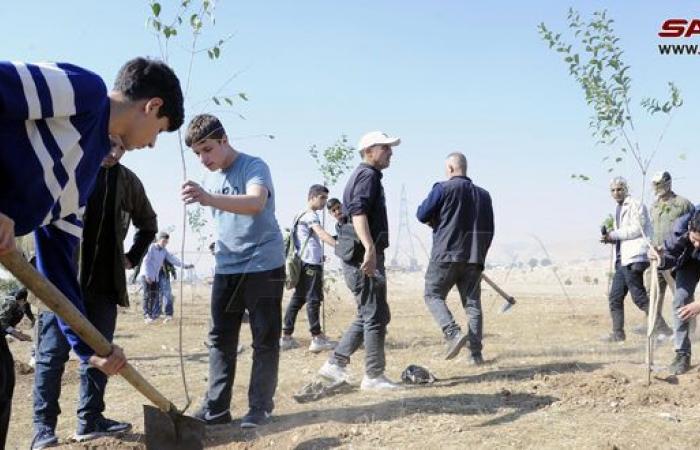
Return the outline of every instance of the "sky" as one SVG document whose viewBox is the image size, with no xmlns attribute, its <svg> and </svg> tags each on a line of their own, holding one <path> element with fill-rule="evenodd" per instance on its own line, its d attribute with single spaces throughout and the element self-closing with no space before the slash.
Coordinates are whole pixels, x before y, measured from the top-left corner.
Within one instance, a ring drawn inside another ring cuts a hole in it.
<svg viewBox="0 0 700 450">
<path fill-rule="evenodd" d="M 208 24 L 198 41 L 206 45 L 231 34 L 218 61 L 212 62 L 201 52 L 193 63 L 187 95 L 187 119 L 203 111 L 219 114 L 236 149 L 263 158 L 270 166 L 276 190 L 277 219 L 282 227 L 289 226 L 295 213 L 304 208 L 308 186 L 323 180 L 308 153 L 309 146 L 328 147 L 344 133 L 354 145 L 363 133 L 378 129 L 403 140 L 384 175 L 391 234 L 397 237 L 401 188 L 406 187 L 410 230 L 429 250 L 430 229 L 414 220 L 415 210 L 435 182 L 444 179 L 444 159 L 449 152 L 462 151 L 469 160 L 469 177 L 492 194 L 497 231 L 490 260 L 544 258 L 532 236 L 541 238 L 553 259 L 589 258 L 608 254 L 598 242 L 600 222 L 615 209 L 606 184 L 613 174 L 629 178 L 634 196 L 641 195 L 641 176 L 630 161 L 620 163 L 612 175 L 601 159 L 615 149 L 596 146 L 588 128 L 590 109 L 559 55 L 550 50 L 536 32 L 540 21 L 568 37 L 565 16 L 570 5 L 587 17 L 595 10 L 607 9 L 623 46 L 625 62 L 631 66 L 633 110 L 643 151 L 654 148 L 665 121 L 647 116 L 638 106 L 643 96 L 666 97 L 668 80 L 678 84 L 685 103 L 673 119 L 649 172 L 668 169 L 674 177 L 674 190 L 698 204 L 700 189 L 692 168 L 698 164 L 696 119 L 700 110 L 700 92 L 696 74 L 700 57 L 658 55 L 658 31 L 665 18 L 694 18 L 698 8 L 693 2 L 563 2 L 371 1 L 294 1 L 238 2 L 216 1 L 216 25 Z M 31 61 L 68 61 L 98 72 L 110 86 L 120 65 L 134 56 L 162 57 L 156 38 L 145 26 L 150 8 L 145 0 L 104 1 L 16 2 L 0 1 L 0 54 L 5 59 Z M 176 135 L 162 135 L 154 149 L 129 152 L 121 161 L 140 176 L 158 214 L 161 228 L 175 226 L 170 246 L 179 248 L 182 213 L 179 190 L 183 178 Z M 169 47 L 169 62 L 186 84 L 190 38 L 185 27 Z M 238 101 L 229 111 L 206 101 L 223 86 L 222 94 L 246 93 L 249 102 Z M 189 152 L 186 156 L 188 178 L 201 181 L 205 170 Z M 162 16 L 171 17 L 177 2 L 163 0 Z M 572 181 L 572 172 L 591 176 L 591 182 Z M 330 192 L 341 197 L 346 175 Z M 415 241 L 415 251 L 422 260 L 421 244 Z M 190 232 L 188 249 L 195 248 Z"/>
</svg>

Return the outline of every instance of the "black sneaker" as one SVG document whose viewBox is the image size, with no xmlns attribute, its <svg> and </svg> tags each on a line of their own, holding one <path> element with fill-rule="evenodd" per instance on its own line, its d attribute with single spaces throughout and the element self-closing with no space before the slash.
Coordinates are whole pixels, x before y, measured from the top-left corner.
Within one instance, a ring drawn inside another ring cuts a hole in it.
<svg viewBox="0 0 700 450">
<path fill-rule="evenodd" d="M 206 425 L 220 425 L 227 424 L 233 421 L 230 412 L 230 410 L 226 410 L 217 414 L 213 414 L 209 411 L 203 408 L 201 408 L 191 415 L 193 417 L 202 421 L 206 423 Z"/>
<path fill-rule="evenodd" d="M 615 343 L 624 342 L 626 339 L 624 332 L 614 332 L 609 335 L 605 336 L 601 338 L 601 342 L 611 343 Z"/>
<path fill-rule="evenodd" d="M 31 445 L 31 450 L 38 450 L 54 446 L 58 444 L 58 439 L 55 434 L 54 430 L 47 427 L 44 427 L 35 432 Z"/>
<path fill-rule="evenodd" d="M 481 353 L 473 353 L 471 354 L 470 354 L 467 360 L 468 365 L 475 366 L 481 366 L 485 364 L 483 357 Z"/>
<path fill-rule="evenodd" d="M 449 360 L 452 359 L 458 355 L 460 351 L 465 345 L 468 339 L 468 336 L 460 331 L 457 331 L 452 337 L 447 339 L 447 349 L 445 359 Z"/>
<path fill-rule="evenodd" d="M 688 354 L 677 353 L 674 359 L 670 365 L 669 368 L 670 373 L 674 375 L 680 375 L 685 373 L 689 370 L 690 366 L 690 355 Z"/>
<path fill-rule="evenodd" d="M 258 409 L 250 409 L 246 415 L 241 419 L 240 428 L 256 428 L 260 426 L 264 425 L 268 423 L 271 416 L 271 413 L 267 411 Z"/>
<path fill-rule="evenodd" d="M 79 421 L 77 430 L 74 437 L 76 441 L 80 442 L 100 437 L 118 435 L 129 431 L 132 427 L 131 423 L 123 422 L 119 422 L 101 416 L 94 420 L 95 421 L 87 422 Z"/>
</svg>

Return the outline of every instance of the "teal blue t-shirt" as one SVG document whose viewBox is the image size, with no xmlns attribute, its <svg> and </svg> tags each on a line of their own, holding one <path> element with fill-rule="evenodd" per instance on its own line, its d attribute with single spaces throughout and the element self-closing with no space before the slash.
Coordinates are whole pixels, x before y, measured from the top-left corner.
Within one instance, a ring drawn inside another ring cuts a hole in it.
<svg viewBox="0 0 700 450">
<path fill-rule="evenodd" d="M 252 273 L 272 270 L 284 265 L 283 238 L 275 216 L 275 200 L 274 189 L 269 168 L 263 160 L 240 152 L 233 164 L 226 169 L 210 173 L 205 180 L 204 186 L 210 193 L 228 195 L 245 195 L 250 185 L 263 185 L 268 191 L 268 199 L 263 211 L 254 216 L 227 212 L 212 208 L 212 212 L 216 226 L 216 237 L 215 254 L 217 274 L 229 274 Z"/>
</svg>

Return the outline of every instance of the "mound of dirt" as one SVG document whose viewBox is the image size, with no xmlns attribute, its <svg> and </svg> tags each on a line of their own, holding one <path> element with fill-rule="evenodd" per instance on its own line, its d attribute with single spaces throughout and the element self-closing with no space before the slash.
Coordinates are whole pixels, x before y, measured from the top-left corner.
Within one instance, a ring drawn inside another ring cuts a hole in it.
<svg viewBox="0 0 700 450">
<path fill-rule="evenodd" d="M 612 370 L 587 373 L 581 372 L 557 375 L 545 375 L 539 374 L 534 377 L 529 387 L 535 392 L 552 394 L 560 398 L 559 405 L 569 405 L 609 411 L 618 411 L 629 408 L 669 406 L 677 406 L 692 407 L 697 404 L 700 399 L 700 374 L 693 373 L 677 378 L 655 379 L 650 386 L 638 381 L 631 381 L 627 375 L 619 371 Z"/>
</svg>

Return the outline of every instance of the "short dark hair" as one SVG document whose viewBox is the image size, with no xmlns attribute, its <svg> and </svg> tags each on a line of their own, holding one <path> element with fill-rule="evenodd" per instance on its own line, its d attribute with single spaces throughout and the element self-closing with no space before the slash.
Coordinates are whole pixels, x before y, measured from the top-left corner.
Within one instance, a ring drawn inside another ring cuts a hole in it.
<svg viewBox="0 0 700 450">
<path fill-rule="evenodd" d="M 169 131 L 175 131 L 182 126 L 184 119 L 184 105 L 183 96 L 179 80 L 173 70 L 163 62 L 159 60 L 137 57 L 125 63 L 118 72 L 113 89 L 120 92 L 130 101 L 136 101 L 158 97 L 163 100 L 163 106 L 159 109 L 158 117 L 166 116 L 169 120 Z"/>
<path fill-rule="evenodd" d="M 330 210 L 337 206 L 341 206 L 341 203 L 339 199 L 335 198 L 330 198 L 327 202 L 327 209 Z"/>
<path fill-rule="evenodd" d="M 691 232 L 700 232 L 700 210 L 696 210 L 692 215 L 688 224 L 688 230 Z"/>
<path fill-rule="evenodd" d="M 205 139 L 213 139 L 218 140 L 223 138 L 226 134 L 225 130 L 219 119 L 215 116 L 208 114 L 201 114 L 194 117 L 190 122 L 187 129 L 185 139 L 185 143 L 189 148 Z"/>
<path fill-rule="evenodd" d="M 322 185 L 318 184 L 313 184 L 309 189 L 308 195 L 308 199 L 324 194 L 328 194 L 329 192 L 328 188 Z"/>
</svg>

